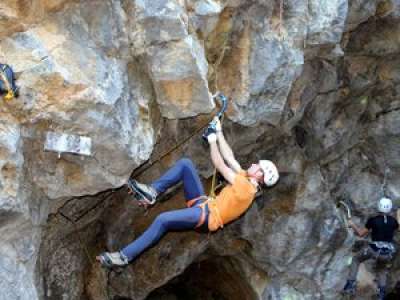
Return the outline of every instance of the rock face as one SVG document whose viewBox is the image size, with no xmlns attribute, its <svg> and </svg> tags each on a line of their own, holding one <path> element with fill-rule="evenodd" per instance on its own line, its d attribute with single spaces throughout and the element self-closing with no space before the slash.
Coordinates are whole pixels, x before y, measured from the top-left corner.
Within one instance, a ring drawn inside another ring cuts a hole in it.
<svg viewBox="0 0 400 300">
<path fill-rule="evenodd" d="M 399 95 L 400 73 L 400 0 L 332 0 L 328 1 L 272 0 L 137 0 L 133 1 L 69 0 L 3 0 L 0 4 L 0 63 L 10 64 L 16 73 L 20 98 L 0 102 L 0 300 L 8 299 L 94 299 L 337 299 L 344 283 L 355 237 L 346 227 L 343 210 L 337 207 L 338 200 L 347 199 L 354 209 L 356 223 L 363 224 L 376 210 L 376 201 L 383 195 L 393 198 L 398 205 L 400 196 L 400 99 Z M 243 168 L 262 158 L 275 160 L 281 172 L 281 180 L 274 188 L 263 191 L 243 217 L 215 234 L 209 235 L 192 232 L 167 234 L 164 239 L 121 272 L 104 272 L 92 259 L 103 249 L 117 250 L 139 236 L 160 212 L 183 207 L 184 200 L 179 189 L 172 191 L 146 215 L 134 205 L 122 186 L 131 175 L 147 182 L 157 177 L 183 155 L 192 158 L 206 182 L 212 172 L 207 147 L 200 141 L 201 129 L 209 120 L 215 107 L 211 95 L 222 90 L 230 99 L 223 130 Z M 89 156 L 44 151 L 47 132 L 88 137 L 93 142 Z M 370 299 L 375 293 L 373 265 L 365 264 L 359 274 L 358 299 Z M 389 276 L 388 290 L 393 289 L 400 274 L 398 257 Z"/>
</svg>

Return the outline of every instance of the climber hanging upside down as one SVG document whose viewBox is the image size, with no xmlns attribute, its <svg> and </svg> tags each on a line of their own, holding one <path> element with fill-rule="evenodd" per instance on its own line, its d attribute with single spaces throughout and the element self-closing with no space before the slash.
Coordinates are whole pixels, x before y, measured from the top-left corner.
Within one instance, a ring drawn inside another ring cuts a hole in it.
<svg viewBox="0 0 400 300">
<path fill-rule="evenodd" d="M 223 134 L 220 121 L 216 116 L 204 134 L 210 146 L 211 159 L 214 166 L 222 175 L 228 183 L 215 198 L 207 197 L 196 168 L 190 160 L 185 158 L 178 161 L 165 173 L 150 185 L 146 185 L 132 180 L 127 184 L 141 197 L 141 201 L 149 205 L 153 205 L 159 195 L 183 180 L 184 192 L 187 208 L 161 213 L 144 233 L 130 244 L 116 252 L 104 252 L 95 258 L 105 267 L 122 266 L 126 265 L 137 257 L 148 248 L 155 244 L 169 231 L 177 231 L 198 229 L 202 231 L 216 231 L 224 225 L 238 218 L 248 209 L 255 197 L 257 190 L 263 183 L 270 188 L 279 180 L 279 174 L 275 164 L 268 160 L 261 160 L 257 163 L 252 164 L 246 171 L 241 168 Z"/>
</svg>

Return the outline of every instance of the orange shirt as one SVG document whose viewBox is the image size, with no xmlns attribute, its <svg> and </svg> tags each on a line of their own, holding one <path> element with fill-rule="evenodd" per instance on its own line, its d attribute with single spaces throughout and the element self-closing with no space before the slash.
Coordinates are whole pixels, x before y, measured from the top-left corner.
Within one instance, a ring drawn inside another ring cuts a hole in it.
<svg viewBox="0 0 400 300">
<path fill-rule="evenodd" d="M 244 170 L 236 174 L 233 184 L 226 186 L 218 195 L 215 200 L 212 200 L 208 202 L 210 214 L 209 212 L 208 226 L 210 231 L 216 231 L 220 227 L 238 218 L 248 209 L 255 197 L 256 192 L 256 188 L 248 179 Z"/>
</svg>

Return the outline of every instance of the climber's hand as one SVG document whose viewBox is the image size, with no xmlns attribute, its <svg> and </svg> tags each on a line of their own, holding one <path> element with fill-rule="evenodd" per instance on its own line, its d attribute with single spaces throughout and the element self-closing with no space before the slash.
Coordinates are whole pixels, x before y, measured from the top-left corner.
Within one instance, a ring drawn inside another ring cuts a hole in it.
<svg viewBox="0 0 400 300">
<path fill-rule="evenodd" d="M 213 121 L 211 122 L 215 124 L 214 125 L 216 132 L 220 132 L 222 131 L 222 127 L 220 119 L 218 117 L 214 117 Z"/>
<path fill-rule="evenodd" d="M 207 140 L 209 144 L 213 143 L 217 141 L 217 137 L 215 133 L 211 133 L 207 136 Z"/>
</svg>

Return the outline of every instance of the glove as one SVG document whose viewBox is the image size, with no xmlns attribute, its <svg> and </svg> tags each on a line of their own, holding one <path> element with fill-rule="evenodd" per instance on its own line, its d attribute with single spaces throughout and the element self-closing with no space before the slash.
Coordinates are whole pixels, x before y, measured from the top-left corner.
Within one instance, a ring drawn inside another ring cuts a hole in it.
<svg viewBox="0 0 400 300">
<path fill-rule="evenodd" d="M 202 137 L 203 139 L 204 140 L 210 143 L 211 142 L 212 142 L 215 136 L 215 142 L 216 140 L 216 131 L 215 127 L 210 124 L 205 130 L 203 133 Z M 210 137 L 210 140 L 209 137 L 210 135 L 214 135 L 214 137 Z"/>
</svg>

